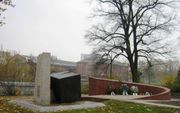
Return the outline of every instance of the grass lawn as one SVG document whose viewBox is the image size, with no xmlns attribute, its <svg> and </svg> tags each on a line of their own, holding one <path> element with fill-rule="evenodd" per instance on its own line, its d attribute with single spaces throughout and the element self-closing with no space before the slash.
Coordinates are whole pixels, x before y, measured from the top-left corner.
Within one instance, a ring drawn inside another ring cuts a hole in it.
<svg viewBox="0 0 180 113">
<path fill-rule="evenodd" d="M 91 109 L 72 110 L 67 111 L 51 112 L 49 113 L 180 113 L 180 109 L 167 108 L 163 107 L 157 107 L 148 105 L 138 104 L 131 103 L 127 102 L 116 101 L 112 100 L 105 100 L 107 101 L 102 102 L 106 104 L 106 107 Z M 17 105 L 12 105 L 8 104 L 9 97 L 0 97 L 0 113 L 37 113 L 39 112 L 35 112 L 16 106 Z"/>
</svg>

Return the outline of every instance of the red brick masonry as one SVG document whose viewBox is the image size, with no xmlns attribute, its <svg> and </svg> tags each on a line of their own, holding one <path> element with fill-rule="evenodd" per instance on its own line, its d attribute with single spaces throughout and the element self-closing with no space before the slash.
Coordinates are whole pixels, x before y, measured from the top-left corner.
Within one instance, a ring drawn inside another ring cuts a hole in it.
<svg viewBox="0 0 180 113">
<path fill-rule="evenodd" d="M 117 80 L 113 80 L 98 78 L 90 77 L 89 80 L 89 95 L 102 95 L 106 94 L 107 89 L 110 84 L 111 86 L 112 84 L 113 88 L 118 88 L 122 85 L 120 84 L 127 84 L 129 88 L 130 87 L 133 86 L 137 86 L 139 90 L 139 93 L 144 94 L 142 93 L 148 92 L 152 93 L 152 95 L 140 98 L 138 99 L 153 100 L 170 100 L 171 98 L 171 93 L 170 89 L 164 87 L 152 85 L 146 84 L 136 83 L 126 82 L 122 82 Z"/>
</svg>

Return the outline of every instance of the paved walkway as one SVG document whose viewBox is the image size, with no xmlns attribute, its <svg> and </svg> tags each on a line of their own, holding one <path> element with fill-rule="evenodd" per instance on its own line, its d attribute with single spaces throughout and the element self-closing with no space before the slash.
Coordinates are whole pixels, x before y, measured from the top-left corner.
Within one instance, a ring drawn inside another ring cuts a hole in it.
<svg viewBox="0 0 180 113">
<path fill-rule="evenodd" d="M 49 112 L 61 110 L 68 110 L 77 109 L 90 108 L 101 107 L 106 106 L 102 103 L 90 101 L 86 101 L 78 102 L 72 105 L 58 105 L 44 106 L 38 105 L 33 103 L 31 99 L 26 99 L 20 98 L 22 99 L 13 99 L 9 102 L 11 103 L 19 105 L 23 107 L 28 108 L 35 111 L 44 112 Z M 117 95 L 113 96 L 109 95 L 98 95 L 94 96 L 82 95 L 82 97 L 89 97 L 103 99 L 109 99 L 123 101 L 137 103 L 146 104 L 156 106 L 166 107 L 175 108 L 179 108 L 180 110 L 180 106 L 176 106 L 167 104 L 154 103 L 157 102 L 163 102 L 176 101 L 180 102 L 180 99 L 163 100 L 140 100 L 136 98 L 145 97 L 143 96 L 137 96 L 127 95 L 129 96 Z"/>
<path fill-rule="evenodd" d="M 157 106 L 165 107 L 178 108 L 180 109 L 180 106 L 171 105 L 167 104 L 153 103 L 154 102 L 163 102 L 176 101 L 180 101 L 180 99 L 163 100 L 141 100 L 136 98 L 145 97 L 143 96 L 137 96 L 127 95 L 129 96 L 117 95 L 112 96 L 110 95 L 97 95 L 95 96 L 88 96 L 86 97 L 90 97 L 104 99 L 109 99 L 123 101 L 137 103 L 152 105 Z M 83 96 L 85 97 L 87 96 L 85 95 Z"/>
<path fill-rule="evenodd" d="M 30 109 L 34 111 L 45 112 L 55 112 L 60 110 L 61 111 L 67 110 L 78 109 L 85 109 L 89 108 L 104 107 L 105 105 L 105 104 L 97 102 L 88 101 L 84 101 L 76 102 L 72 104 L 66 105 L 54 105 L 46 106 L 38 105 L 29 100 L 21 99 L 14 99 L 10 101 L 10 103 L 19 105 L 20 106 Z"/>
</svg>

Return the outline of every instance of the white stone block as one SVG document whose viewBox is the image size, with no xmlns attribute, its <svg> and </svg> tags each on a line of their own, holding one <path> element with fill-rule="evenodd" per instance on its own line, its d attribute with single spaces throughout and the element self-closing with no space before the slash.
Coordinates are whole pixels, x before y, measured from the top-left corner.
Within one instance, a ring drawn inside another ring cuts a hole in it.
<svg viewBox="0 0 180 113">
<path fill-rule="evenodd" d="M 50 105 L 50 53 L 43 53 L 39 55 L 37 61 L 36 70 L 35 85 L 34 98 L 36 103 L 42 105 Z"/>
</svg>

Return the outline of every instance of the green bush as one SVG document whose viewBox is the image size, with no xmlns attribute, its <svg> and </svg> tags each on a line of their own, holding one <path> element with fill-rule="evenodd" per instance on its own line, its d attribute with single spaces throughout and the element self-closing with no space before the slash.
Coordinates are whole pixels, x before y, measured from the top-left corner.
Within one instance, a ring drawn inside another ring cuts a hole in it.
<svg viewBox="0 0 180 113">
<path fill-rule="evenodd" d="M 88 94 L 88 84 L 84 84 L 82 85 L 81 86 L 81 94 Z"/>
<path fill-rule="evenodd" d="M 9 82 L 0 82 L 1 87 L 2 85 L 2 90 L 1 94 L 5 96 L 14 96 L 15 94 L 15 85 Z"/>
<path fill-rule="evenodd" d="M 174 79 L 172 75 L 166 75 L 161 82 L 162 85 L 171 89 L 173 85 L 174 81 Z"/>
<path fill-rule="evenodd" d="M 172 91 L 175 92 L 180 92 L 180 76 L 177 76 L 175 79 L 175 80 L 172 86 Z"/>
</svg>

